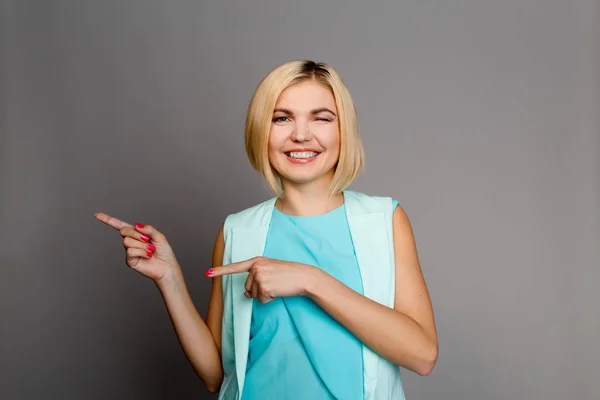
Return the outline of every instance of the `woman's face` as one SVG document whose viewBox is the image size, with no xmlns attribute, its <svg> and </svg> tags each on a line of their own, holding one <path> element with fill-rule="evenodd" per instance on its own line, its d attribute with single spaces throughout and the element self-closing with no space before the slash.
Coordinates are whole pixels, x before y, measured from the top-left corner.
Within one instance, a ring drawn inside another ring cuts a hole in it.
<svg viewBox="0 0 600 400">
<path fill-rule="evenodd" d="M 335 99 L 329 88 L 311 80 L 306 80 L 286 88 L 279 97 L 274 110 L 269 137 L 269 160 L 282 179 L 282 183 L 304 184 L 331 179 L 340 154 L 340 134 Z"/>
</svg>

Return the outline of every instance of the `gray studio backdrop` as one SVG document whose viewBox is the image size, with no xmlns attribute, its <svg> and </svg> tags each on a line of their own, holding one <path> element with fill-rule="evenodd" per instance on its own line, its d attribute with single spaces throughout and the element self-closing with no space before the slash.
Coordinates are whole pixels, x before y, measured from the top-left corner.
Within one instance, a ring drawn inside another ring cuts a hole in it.
<svg viewBox="0 0 600 400">
<path fill-rule="evenodd" d="M 594 0 L 414 1 L 137 1 L 14 1 L 2 1 L 0 28 L 1 169 L 0 262 L 0 399 L 211 399 L 182 353 L 160 296 L 152 282 L 127 269 L 118 233 L 92 219 L 95 211 L 104 211 L 131 222 L 152 223 L 167 234 L 179 258 L 195 303 L 204 316 L 211 285 L 202 272 L 210 266 L 213 240 L 226 215 L 268 198 L 266 187 L 247 162 L 243 144 L 243 125 L 248 101 L 258 81 L 274 66 L 289 59 L 308 58 L 329 62 L 341 72 L 356 100 L 367 156 L 366 170 L 351 188 L 399 199 L 412 220 L 423 267 L 435 307 L 441 348 L 438 365 L 428 378 L 404 372 L 408 399 L 504 400 L 509 399 L 600 399 L 599 366 L 599 218 L 599 13 Z"/>
</svg>

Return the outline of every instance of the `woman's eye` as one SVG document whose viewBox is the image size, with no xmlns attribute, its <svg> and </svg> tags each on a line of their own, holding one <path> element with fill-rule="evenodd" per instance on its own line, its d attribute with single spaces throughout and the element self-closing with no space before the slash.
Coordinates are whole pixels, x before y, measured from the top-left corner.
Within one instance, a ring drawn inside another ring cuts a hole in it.
<svg viewBox="0 0 600 400">
<path fill-rule="evenodd" d="M 273 122 L 277 123 L 280 122 L 285 122 L 290 119 L 287 118 L 289 117 L 282 116 L 281 117 L 277 117 L 273 119 Z"/>
<path fill-rule="evenodd" d="M 327 118 L 319 117 L 321 118 L 316 118 L 317 121 L 330 122 L 331 122 L 331 120 Z"/>
</svg>

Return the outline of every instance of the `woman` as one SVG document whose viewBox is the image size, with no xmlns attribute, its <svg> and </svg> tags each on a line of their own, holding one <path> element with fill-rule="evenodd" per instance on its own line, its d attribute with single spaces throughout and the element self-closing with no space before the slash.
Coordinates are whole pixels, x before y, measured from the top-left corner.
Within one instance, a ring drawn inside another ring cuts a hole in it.
<svg viewBox="0 0 600 400">
<path fill-rule="evenodd" d="M 164 235 L 151 226 L 138 224 L 132 226 L 102 213 L 96 214 L 96 218 L 119 230 L 127 253 L 127 265 L 155 281 L 164 299 L 183 349 L 197 373 L 210 391 L 220 391 L 219 399 L 404 399 L 399 365 L 422 375 L 429 375 L 438 357 L 437 337 L 431 302 L 419 265 L 414 238 L 408 218 L 396 200 L 345 190 L 363 167 L 363 151 L 358 132 L 355 110 L 350 94 L 336 71 L 326 64 L 300 60 L 279 65 L 263 79 L 251 100 L 246 121 L 246 149 L 250 162 L 265 178 L 277 195 L 274 199 L 227 217 L 216 238 L 213 255 L 213 267 L 205 273 L 213 282 L 206 322 L 201 318 L 190 299 L 179 265 Z"/>
</svg>

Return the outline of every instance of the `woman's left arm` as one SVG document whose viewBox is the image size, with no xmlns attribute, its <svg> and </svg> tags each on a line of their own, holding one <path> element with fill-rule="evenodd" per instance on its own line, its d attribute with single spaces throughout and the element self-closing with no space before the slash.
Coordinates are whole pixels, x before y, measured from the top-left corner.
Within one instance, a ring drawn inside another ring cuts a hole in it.
<svg viewBox="0 0 600 400">
<path fill-rule="evenodd" d="M 399 205 L 393 213 L 393 229 L 395 260 L 395 303 L 393 309 L 378 303 L 354 291 L 330 275 L 317 268 L 311 269 L 313 279 L 309 279 L 305 290 L 307 295 L 329 314 L 370 348 L 387 359 L 420 375 L 428 375 L 436 364 L 438 353 L 438 342 L 432 306 L 427 287 L 419 263 L 414 236 L 408 217 Z"/>
</svg>

